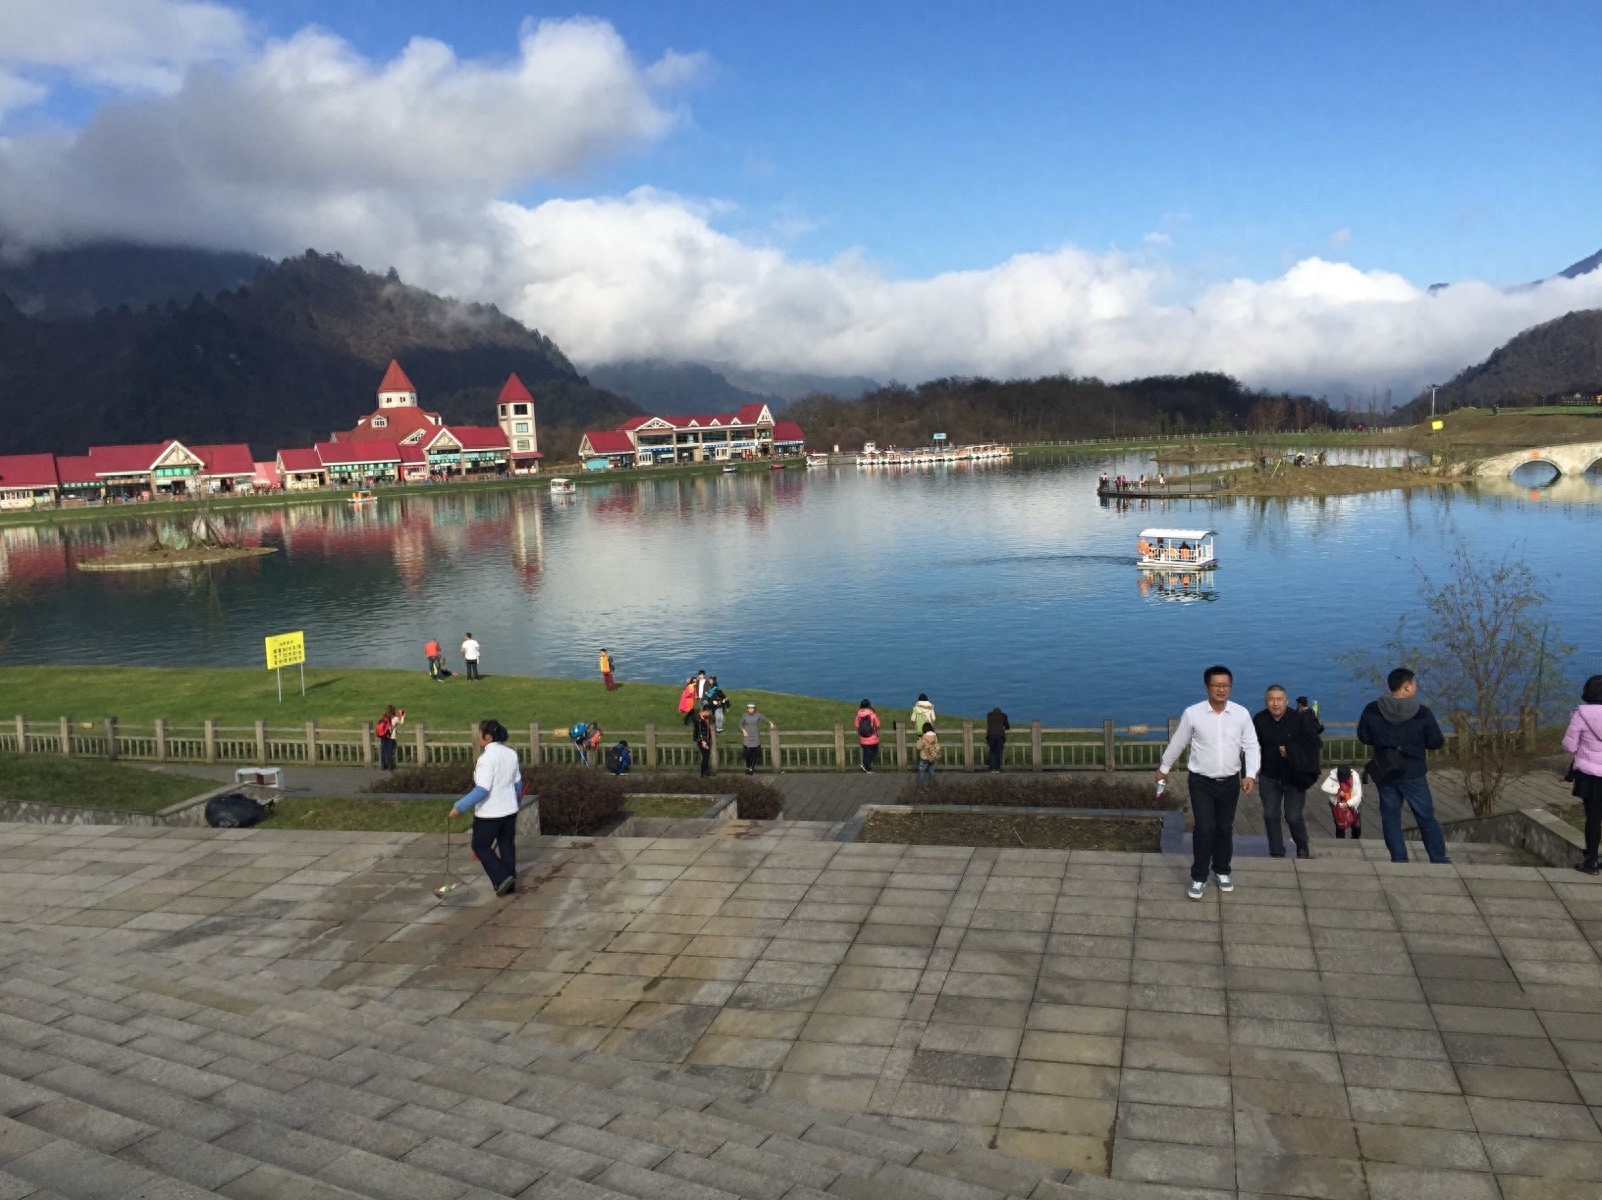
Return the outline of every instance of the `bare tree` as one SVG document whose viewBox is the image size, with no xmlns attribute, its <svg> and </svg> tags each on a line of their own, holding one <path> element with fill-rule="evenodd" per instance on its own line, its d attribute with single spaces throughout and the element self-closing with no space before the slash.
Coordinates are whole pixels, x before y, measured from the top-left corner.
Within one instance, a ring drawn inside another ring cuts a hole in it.
<svg viewBox="0 0 1602 1200">
<path fill-rule="evenodd" d="M 1379 681 L 1390 667 L 1404 663 L 1419 673 L 1436 709 L 1449 721 L 1457 736 L 1457 761 L 1463 771 L 1466 796 L 1478 816 L 1492 814 L 1520 753 L 1528 749 L 1525 736 L 1530 724 L 1539 719 L 1542 699 L 1557 696 L 1565 661 L 1575 648 L 1559 643 L 1545 614 L 1548 597 L 1527 562 L 1520 558 L 1477 556 L 1460 543 L 1439 577 L 1416 565 L 1422 614 L 1402 617 L 1379 659 L 1366 650 L 1339 656 L 1359 674 Z"/>
</svg>

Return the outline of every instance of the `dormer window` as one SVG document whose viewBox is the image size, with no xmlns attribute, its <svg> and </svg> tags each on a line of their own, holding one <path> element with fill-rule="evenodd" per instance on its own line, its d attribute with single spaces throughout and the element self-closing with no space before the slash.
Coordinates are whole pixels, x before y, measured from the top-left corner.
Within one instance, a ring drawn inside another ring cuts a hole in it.
<svg viewBox="0 0 1602 1200">
<path fill-rule="evenodd" d="M 432 414 L 429 417 L 430 423 L 437 426 L 443 423 L 441 419 L 438 415 Z"/>
<path fill-rule="evenodd" d="M 371 421 L 371 426 L 375 428 L 387 427 L 387 418 L 383 416 L 374 416 Z"/>
</svg>

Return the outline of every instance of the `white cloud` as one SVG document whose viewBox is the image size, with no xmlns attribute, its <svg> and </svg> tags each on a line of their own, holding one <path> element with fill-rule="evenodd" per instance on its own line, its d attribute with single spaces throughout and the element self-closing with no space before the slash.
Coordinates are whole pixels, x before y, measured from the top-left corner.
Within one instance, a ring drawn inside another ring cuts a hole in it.
<svg viewBox="0 0 1602 1200">
<path fill-rule="evenodd" d="M 1328 240 L 1328 248 L 1333 252 L 1337 252 L 1343 249 L 1351 243 L 1354 235 L 1349 227 L 1342 227 L 1334 232 Z"/>
</svg>

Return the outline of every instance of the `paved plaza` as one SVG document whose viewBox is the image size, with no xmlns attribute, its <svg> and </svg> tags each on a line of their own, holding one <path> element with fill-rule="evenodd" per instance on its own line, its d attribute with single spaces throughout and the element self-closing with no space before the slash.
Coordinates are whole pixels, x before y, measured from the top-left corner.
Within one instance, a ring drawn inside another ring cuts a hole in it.
<svg viewBox="0 0 1602 1200">
<path fill-rule="evenodd" d="M 1035 1191 L 978 1182 L 879 1189 L 878 1195 L 1066 1195 L 1154 1200 L 1271 1196 L 1593 1200 L 1602 1193 L 1602 884 L 1566 869 L 1495 865 L 1396 865 L 1331 842 L 1315 861 L 1243 860 L 1233 894 L 1185 899 L 1186 864 L 1168 856 L 837 844 L 825 824 L 787 822 L 695 839 L 541 839 L 524 847 L 521 894 L 497 903 L 477 877 L 446 904 L 434 901 L 442 839 L 402 835 L 3 826 L 0 845 L 10 895 L 0 923 L 0 1011 L 30 1021 L 32 978 L 117 980 L 124 989 L 158 977 L 219 1004 L 266 989 L 274 1014 L 404 1017 L 426 1038 L 470 1028 L 518 1065 L 522 1043 L 672 1069 L 676 1079 L 862 1120 L 1042 1164 Z"/>
</svg>

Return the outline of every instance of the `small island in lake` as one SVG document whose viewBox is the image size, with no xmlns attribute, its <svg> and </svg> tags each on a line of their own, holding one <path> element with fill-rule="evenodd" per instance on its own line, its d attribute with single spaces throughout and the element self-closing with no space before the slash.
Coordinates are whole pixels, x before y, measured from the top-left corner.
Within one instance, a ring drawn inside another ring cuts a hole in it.
<svg viewBox="0 0 1602 1200">
<path fill-rule="evenodd" d="M 138 571 L 210 565 L 265 556 L 276 552 L 276 548 L 259 546 L 247 547 L 209 545 L 182 547 L 155 546 L 79 561 L 76 565 L 78 570 L 95 572 Z"/>
</svg>

